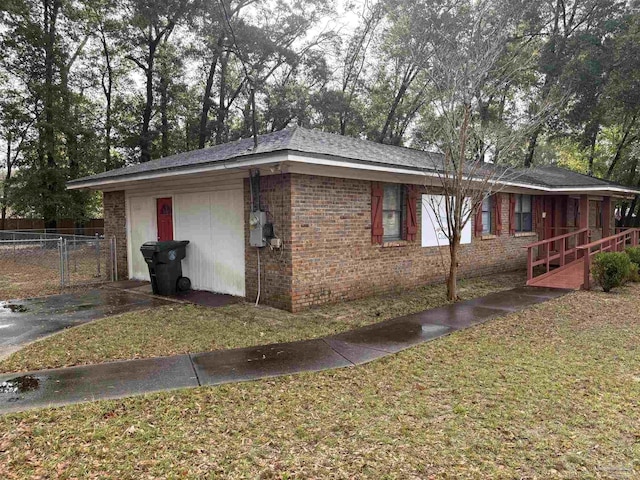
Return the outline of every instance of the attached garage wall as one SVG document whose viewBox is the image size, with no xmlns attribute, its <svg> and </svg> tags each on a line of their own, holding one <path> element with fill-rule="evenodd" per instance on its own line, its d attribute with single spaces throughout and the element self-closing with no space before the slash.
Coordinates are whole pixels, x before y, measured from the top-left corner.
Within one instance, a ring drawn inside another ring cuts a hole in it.
<svg viewBox="0 0 640 480">
<path fill-rule="evenodd" d="M 147 241 L 153 241 L 157 240 L 157 230 L 155 208 L 155 197 L 143 196 L 145 197 L 130 197 L 128 200 L 128 213 L 129 237 L 128 253 L 130 278 L 142 280 L 148 280 L 149 276 L 148 269 L 140 251 L 140 246 Z"/>
<path fill-rule="evenodd" d="M 245 295 L 243 197 L 242 188 L 224 191 L 177 194 L 174 198 L 174 230 L 176 239 L 187 239 L 191 242 L 187 249 L 188 256 L 183 263 L 183 273 L 191 279 L 193 288 L 241 296 Z"/>
<path fill-rule="evenodd" d="M 191 242 L 187 247 L 187 257 L 183 262 L 183 274 L 191 279 L 192 288 L 241 296 L 245 296 L 244 221 L 244 199 L 242 179 L 234 180 L 215 185 L 190 185 L 183 187 L 161 188 L 157 187 L 147 190 L 127 191 L 128 227 L 129 235 L 128 250 L 130 278 L 144 280 L 148 279 L 148 269 L 139 249 L 144 242 L 157 240 L 156 199 L 162 197 L 171 197 L 173 201 L 173 216 L 174 238 L 178 240 L 187 240 Z"/>
</svg>

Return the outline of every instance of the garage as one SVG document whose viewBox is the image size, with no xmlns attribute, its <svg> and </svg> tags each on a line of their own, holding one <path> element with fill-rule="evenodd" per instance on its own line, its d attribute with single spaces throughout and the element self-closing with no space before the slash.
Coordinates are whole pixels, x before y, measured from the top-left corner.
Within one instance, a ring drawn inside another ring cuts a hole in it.
<svg viewBox="0 0 640 480">
<path fill-rule="evenodd" d="M 245 296 L 244 208 L 243 182 L 239 181 L 207 189 L 201 188 L 127 192 L 126 198 L 127 218 L 129 275 L 131 279 L 148 280 L 148 270 L 139 249 L 144 242 L 159 240 L 188 240 L 187 257 L 183 262 L 183 274 L 191 279 L 193 289 L 240 296 Z"/>
</svg>

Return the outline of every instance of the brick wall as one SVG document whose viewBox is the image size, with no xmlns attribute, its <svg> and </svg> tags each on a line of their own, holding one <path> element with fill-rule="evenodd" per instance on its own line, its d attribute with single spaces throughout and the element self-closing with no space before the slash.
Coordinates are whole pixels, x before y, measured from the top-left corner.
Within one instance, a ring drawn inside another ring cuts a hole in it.
<svg viewBox="0 0 640 480">
<path fill-rule="evenodd" d="M 260 203 L 261 209 L 267 211 L 267 220 L 273 223 L 275 235 L 282 239 L 283 245 L 282 250 L 272 250 L 268 247 L 260 249 L 260 264 L 261 302 L 278 308 L 292 310 L 291 288 L 292 282 L 292 269 L 291 254 L 292 250 L 291 235 L 291 174 L 266 176 L 261 178 L 261 188 Z M 257 248 L 249 246 L 249 223 L 245 220 L 245 284 L 247 301 L 255 301 L 257 295 L 258 279 L 258 257 Z M 245 208 L 245 219 L 248 219 L 251 205 L 249 179 L 245 179 L 244 184 Z"/>
<path fill-rule="evenodd" d="M 415 242 L 396 242 L 391 246 L 371 245 L 371 183 L 367 181 L 292 174 L 291 181 L 292 218 L 291 223 L 291 257 L 293 274 L 291 310 L 296 311 L 314 305 L 356 298 L 404 287 L 409 288 L 428 283 L 444 281 L 448 268 L 449 255 L 448 247 L 423 248 L 420 244 L 421 235 L 420 228 Z M 478 276 L 526 267 L 526 251 L 521 247 L 537 240 L 536 236 L 509 237 L 508 212 L 508 196 L 504 194 L 502 205 L 503 235 L 485 239 L 474 237 L 471 244 L 460 246 L 460 276 Z M 418 217 L 422 211 L 418 207 Z"/>
<path fill-rule="evenodd" d="M 104 192 L 103 196 L 104 218 L 104 232 L 106 240 L 115 236 L 116 242 L 117 267 L 118 273 L 118 279 L 128 279 L 127 250 L 126 223 L 125 191 L 115 191 L 113 192 Z M 107 268 L 111 269 L 110 260 Z"/>
</svg>

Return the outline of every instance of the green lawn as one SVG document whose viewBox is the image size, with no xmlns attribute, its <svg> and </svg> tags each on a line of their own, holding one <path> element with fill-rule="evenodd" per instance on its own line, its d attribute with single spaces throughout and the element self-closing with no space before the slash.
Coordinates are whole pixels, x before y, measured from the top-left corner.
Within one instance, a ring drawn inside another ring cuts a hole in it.
<svg viewBox="0 0 640 480">
<path fill-rule="evenodd" d="M 320 478 L 428 479 L 434 478 L 503 479 L 632 479 L 640 476 L 640 322 L 637 301 L 640 289 L 636 284 L 613 294 L 578 292 L 411 349 L 364 366 L 212 388 L 202 388 L 0 416 L 0 478 L 193 478 Z"/>
<path fill-rule="evenodd" d="M 138 358 L 239 347 L 311 338 L 351 329 L 356 327 L 439 306 L 446 302 L 444 285 L 434 285 L 401 292 L 317 308 L 294 314 L 267 307 L 256 308 L 247 302 L 216 309 L 179 304 L 108 318 L 68 330 L 62 333 L 32 344 L 0 362 L 0 372 L 22 371 L 101 362 L 112 360 Z M 519 272 L 462 281 L 460 294 L 465 299 L 520 285 L 524 282 L 524 275 Z"/>
</svg>

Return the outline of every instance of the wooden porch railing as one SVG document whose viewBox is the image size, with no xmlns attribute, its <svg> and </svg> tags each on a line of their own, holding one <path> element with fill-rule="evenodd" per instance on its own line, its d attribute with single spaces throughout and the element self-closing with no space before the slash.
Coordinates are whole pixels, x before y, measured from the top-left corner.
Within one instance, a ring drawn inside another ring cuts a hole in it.
<svg viewBox="0 0 640 480">
<path fill-rule="evenodd" d="M 551 269 L 551 262 L 558 260 L 559 266 L 563 266 L 572 260 L 579 258 L 580 251 L 578 250 L 579 246 L 586 244 L 589 238 L 589 229 L 585 228 L 537 242 L 524 246 L 527 250 L 527 284 L 534 278 L 534 268 L 540 265 L 545 265 L 546 269 L 545 273 L 549 273 Z M 556 254 L 551 250 L 554 246 L 558 247 Z M 537 255 L 534 255 L 535 248 Z"/>
<path fill-rule="evenodd" d="M 619 233 L 578 247 L 578 250 L 584 258 L 584 278 L 583 289 L 590 290 L 590 273 L 592 258 L 595 254 L 602 252 L 609 252 L 624 251 L 627 246 L 637 246 L 640 238 L 640 228 L 627 228 Z"/>
</svg>

